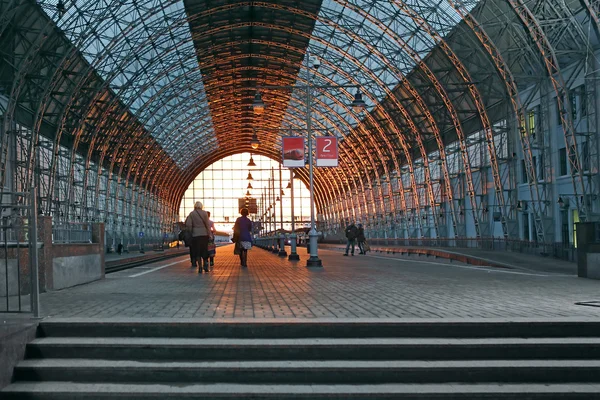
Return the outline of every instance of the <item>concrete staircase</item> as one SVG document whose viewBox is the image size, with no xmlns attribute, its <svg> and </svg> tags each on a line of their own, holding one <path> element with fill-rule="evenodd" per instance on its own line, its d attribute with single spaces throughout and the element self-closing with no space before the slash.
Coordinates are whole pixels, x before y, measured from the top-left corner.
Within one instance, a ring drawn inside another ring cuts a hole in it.
<svg viewBox="0 0 600 400">
<path fill-rule="evenodd" d="M 318 320 L 309 322 L 246 322 L 112 322 L 58 321 L 41 323 L 37 339 L 28 344 L 26 358 L 15 368 L 14 383 L 0 392 L 0 399 L 87 400 L 116 399 L 438 399 L 600 399 L 600 322 L 569 321 L 565 322 L 447 321 L 376 322 L 361 320 L 338 322 Z"/>
</svg>

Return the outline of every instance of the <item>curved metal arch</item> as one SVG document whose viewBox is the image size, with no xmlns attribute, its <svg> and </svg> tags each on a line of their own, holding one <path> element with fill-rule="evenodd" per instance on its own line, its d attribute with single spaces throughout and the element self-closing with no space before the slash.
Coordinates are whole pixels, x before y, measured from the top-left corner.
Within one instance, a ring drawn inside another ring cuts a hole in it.
<svg viewBox="0 0 600 400">
<path fill-rule="evenodd" d="M 64 53 L 62 59 L 57 63 L 57 67 L 50 75 L 50 81 L 46 88 L 46 90 L 42 97 L 42 99 L 35 113 L 33 127 L 34 134 L 36 137 L 42 124 L 42 120 L 47 106 L 53 93 L 53 87 L 59 87 L 67 81 L 67 78 L 60 73 L 64 70 L 60 67 L 66 63 L 72 63 L 76 65 L 80 64 L 80 60 L 76 57 L 79 51 L 79 46 L 83 44 L 83 41 L 73 43 L 72 51 Z M 80 83 L 86 80 L 85 78 L 81 78 L 79 82 Z M 31 157 L 32 161 L 35 157 Z"/>
<path fill-rule="evenodd" d="M 457 113 L 444 88 L 420 57 L 418 53 L 407 44 L 402 37 L 368 13 L 347 1 L 335 1 L 349 8 L 376 26 L 409 55 L 421 69 L 427 69 L 426 75 L 430 81 L 435 82 L 434 86 L 437 92 L 442 98 L 447 99 L 444 103 L 451 116 L 453 116 L 452 121 L 459 136 L 464 135 Z M 404 74 L 398 69 L 396 69 L 396 75 L 400 78 L 399 81 L 404 82 L 403 89 L 406 89 L 417 103 L 421 112 L 425 114 L 427 121 L 436 141 L 440 157 L 446 190 L 448 197 L 448 202 L 453 223 L 455 237 L 458 233 L 457 230 L 457 218 L 453 200 L 453 192 L 449 177 L 449 173 L 446 161 L 445 147 L 435 120 L 428 107 L 421 96 L 410 83 L 409 81 L 404 79 Z M 428 156 L 421 140 L 420 143 L 420 148 L 424 165 L 427 170 L 425 176 L 431 180 L 431 176 L 429 170 L 429 165 Z M 429 195 L 432 206 L 435 204 L 434 196 L 432 190 L 431 182 L 426 183 L 430 189 Z M 466 179 L 472 179 L 469 173 Z M 474 215 L 474 219 L 478 218 Z"/>
<path fill-rule="evenodd" d="M 324 190 L 315 197 L 315 201 L 317 209 L 322 214 L 325 209 L 322 205 L 323 199 L 330 199 L 338 197 L 342 199 L 343 193 L 340 183 L 341 185 L 345 180 L 344 172 L 347 173 L 350 171 L 343 171 L 339 168 L 333 168 L 319 171 L 317 168 L 316 174 L 317 178 L 321 172 L 325 176 L 324 181 L 332 185 L 331 190 Z M 355 158 L 349 156 L 347 162 L 351 163 L 355 170 L 358 170 Z M 288 120 L 288 123 L 295 128 L 300 128 L 302 125 L 296 124 L 292 121 Z M 324 126 L 323 121 L 315 121 L 322 129 Z M 327 176 L 331 176 L 335 174 L 336 179 L 327 178 Z M 366 196 L 363 192 L 363 196 L 366 204 Z M 351 149 L 355 149 L 352 145 Z"/>
<path fill-rule="evenodd" d="M 102 119 L 106 118 L 108 113 L 112 111 L 109 106 L 105 108 L 106 114 L 103 114 L 104 118 Z M 113 100 L 113 103 L 117 102 L 118 104 L 119 100 L 116 96 Z M 92 100 L 89 104 L 90 107 L 96 103 Z M 109 139 L 113 136 L 109 135 L 104 138 L 107 140 L 111 140 Z M 128 156 L 127 152 L 126 154 L 122 155 L 122 157 L 126 157 Z M 103 127 L 99 126 L 97 127 L 97 131 Z M 151 145 L 148 149 L 149 151 L 153 149 L 152 148 Z M 93 134 L 92 133 L 92 137 L 94 138 L 97 136 Z M 133 123 L 137 121 L 129 120 Z M 104 147 L 105 152 L 107 149 L 107 147 Z M 118 126 L 113 129 L 118 129 Z"/>
<path fill-rule="evenodd" d="M 40 128 L 36 129 L 34 124 L 33 132 L 34 130 L 33 135 L 32 142 L 34 142 L 38 139 L 34 139 L 37 137 L 37 133 L 39 129 Z M 36 112 L 36 117 L 39 121 L 40 120 L 42 119 L 38 117 L 41 117 L 42 113 L 40 113 L 40 109 L 38 106 L 38 110 Z M 54 70 L 50 70 L 50 74 L 52 74 L 52 71 L 54 71 L 54 73 L 59 70 L 58 68 Z M 30 157 L 30 160 L 33 160 L 33 157 Z M 30 150 L 30 154 L 34 154 L 31 152 Z M 49 90 L 48 93 L 50 92 Z M 59 150 L 54 150 L 57 151 Z"/>
<path fill-rule="evenodd" d="M 181 185 L 176 193 L 180 204 L 186 191 L 193 180 L 209 166 L 226 157 L 246 152 L 246 150 L 242 150 L 231 147 L 229 148 L 222 148 L 210 155 L 202 164 L 202 169 L 198 168 L 199 172 L 193 176 L 191 180 L 188 178 L 193 174 L 187 174 L 186 185 Z M 278 163 L 281 155 L 281 154 L 273 148 L 266 149 L 261 145 L 258 149 L 252 150 L 254 154 L 266 157 Z M 308 179 L 306 176 L 302 181 L 307 186 Z M 316 185 L 315 190 L 320 190 Z"/>
<path fill-rule="evenodd" d="M 494 140 L 494 134 L 487 113 L 486 109 L 478 89 L 474 83 L 468 71 L 454 52 L 432 26 L 417 13 L 404 0 L 393 0 L 396 5 L 409 17 L 415 21 L 421 28 L 431 36 L 455 68 L 467 89 L 478 111 L 486 137 L 486 140 L 494 184 L 496 199 L 499 205 L 501 212 L 501 220 L 504 237 L 508 237 L 508 230 L 506 216 L 506 207 L 503 190 L 503 186 L 500 180 L 500 176 Z M 476 220 L 476 228 L 479 229 L 479 224 Z M 477 205 L 478 210 L 480 205 Z"/>
<path fill-rule="evenodd" d="M 3 121 L 3 132 L 8 132 L 12 131 L 12 124 L 14 114 L 20 94 L 26 81 L 26 76 L 30 71 L 36 56 L 44 44 L 50 37 L 54 27 L 50 20 L 47 23 L 40 27 L 37 36 L 33 30 L 26 32 L 35 36 L 28 49 L 23 55 L 22 60 L 15 72 L 15 74 L 5 110 Z M 2 135 L 0 142 L 1 159 L 3 160 L 0 170 L 0 193 L 4 191 L 5 183 L 5 167 L 8 154 L 8 135 Z"/>
<path fill-rule="evenodd" d="M 319 184 L 319 176 L 317 173 L 317 187 L 318 187 L 322 186 Z M 348 159 L 353 161 L 354 159 L 354 157 L 348 157 Z M 323 118 L 327 118 L 326 114 L 323 114 Z M 328 110 L 330 110 L 335 113 L 335 110 L 331 109 Z M 326 105 L 324 106 L 328 107 L 328 105 Z M 201 168 L 205 168 L 203 167 L 198 167 Z M 332 181 L 329 181 L 327 182 L 331 182 Z M 343 118 L 342 121 L 344 121 Z M 344 151 L 343 148 L 342 151 Z M 334 181 L 333 182 L 337 182 L 335 181 Z M 346 123 L 345 121 L 344 123 Z"/>
<path fill-rule="evenodd" d="M 105 81 L 109 84 L 111 82 L 107 81 Z M 92 72 L 93 71 L 90 71 L 90 75 Z M 94 103 L 92 102 L 91 102 L 92 104 Z M 84 79 L 83 78 L 83 80 L 84 80 Z"/>
<path fill-rule="evenodd" d="M 497 72 L 502 78 L 514 112 L 517 121 L 525 121 L 525 107 L 521 101 L 516 81 L 510 69 L 496 45 L 473 15 L 465 9 L 463 4 L 454 0 L 446 0 L 461 16 L 463 21 L 467 24 L 480 42 L 485 53 L 487 53 L 490 61 L 494 64 Z M 518 122 L 519 136 L 519 140 L 525 161 L 530 167 L 526 169 L 532 203 L 532 207 L 537 238 L 541 243 L 545 243 L 545 231 L 543 222 L 540 218 L 547 213 L 546 208 L 546 199 L 540 193 L 538 182 L 536 169 L 533 164 L 532 145 L 531 138 L 528 132 L 522 124 Z"/>
<path fill-rule="evenodd" d="M 343 108 L 347 107 L 343 104 L 339 103 L 335 97 L 332 98 L 330 94 L 326 92 L 326 96 L 333 99 L 335 103 L 336 103 Z M 346 120 L 342 118 L 340 118 L 340 123 L 345 124 L 347 124 Z M 378 176 L 377 167 L 378 166 L 373 165 L 373 169 Z M 372 121 L 373 125 L 377 127 L 378 125 L 378 121 Z M 344 73 L 346 72 L 340 72 L 347 75 L 345 76 L 349 79 L 351 79 L 349 74 Z M 374 149 L 378 149 L 377 143 L 374 143 Z M 328 81 L 330 83 L 336 83 L 329 80 L 328 79 L 330 78 L 326 78 L 325 81 Z M 336 113 L 335 109 L 330 109 L 331 112 Z M 349 127 L 348 128 L 348 129 L 351 133 L 352 129 L 353 128 Z M 370 138 L 370 135 L 367 134 L 366 138 Z M 374 200 L 373 198 L 373 204 L 377 204 Z M 323 75 L 320 73 L 316 73 L 320 76 Z M 328 104 L 325 106 L 329 108 L 329 105 Z M 328 64 L 328 60 L 323 60 L 326 61 Z M 394 153 L 395 154 L 396 153 L 392 151 L 392 153 Z M 384 140 L 386 140 L 385 137 Z M 393 145 L 392 148 L 393 150 Z"/>
<path fill-rule="evenodd" d="M 295 34 L 307 35 L 305 33 L 296 31 L 297 30 L 290 30 Z M 270 24 L 266 24 L 267 26 L 275 29 L 279 28 L 276 26 L 271 26 Z M 418 205 L 419 200 L 417 199 L 416 198 L 417 208 L 419 208 Z M 342 53 L 347 56 L 349 56 L 350 55 L 346 52 L 347 53 Z M 266 25 L 264 24 L 255 24 L 261 26 Z M 358 62 L 355 62 L 355 64 L 362 65 Z M 415 136 L 419 133 L 417 132 L 419 131 L 415 130 L 416 133 Z M 358 86 L 363 86 L 360 84 L 358 84 Z M 290 29 L 286 29 L 287 32 Z M 410 159 L 410 157 L 406 158 L 409 159 Z M 369 72 L 371 71 L 367 71 L 365 72 Z M 417 193 L 416 189 L 415 192 L 416 193 Z M 314 36 L 313 39 L 315 39 Z M 381 85 L 384 86 L 386 85 Z"/>
<path fill-rule="evenodd" d="M 340 118 L 340 120 L 343 120 L 343 118 Z M 333 123 L 332 125 L 334 125 Z"/>
<path fill-rule="evenodd" d="M 199 165 L 197 169 L 198 170 L 191 174 L 191 176 L 195 177 L 198 173 L 206 167 L 208 161 L 206 161 L 203 165 Z M 328 114 L 322 113 L 320 111 L 316 110 L 312 112 L 314 112 L 318 113 L 324 119 L 328 119 Z M 329 105 L 323 103 L 327 110 L 335 114 L 335 110 L 329 108 Z M 319 178 L 319 176 L 317 173 L 317 186 L 319 187 L 321 186 Z M 351 156 L 346 158 L 346 160 L 350 160 L 352 161 L 356 158 Z M 275 139 L 281 137 L 278 135 L 273 135 Z M 347 123 L 342 119 L 341 119 L 342 123 Z M 299 108 L 301 113 L 303 111 L 302 108 Z M 351 145 L 351 149 L 355 147 Z M 342 148 L 342 152 L 346 151 Z M 351 129 L 349 126 L 346 128 Z"/>
<path fill-rule="evenodd" d="M 342 120 L 344 119 L 340 117 L 340 120 Z M 259 67 L 258 70 L 261 70 Z M 332 123 L 332 125 L 336 125 L 334 124 Z M 332 111 L 333 111 L 333 110 L 332 109 Z"/>
<path fill-rule="evenodd" d="M 470 169 L 470 165 L 469 154 L 465 145 L 465 136 L 460 119 L 453 103 L 446 90 L 436 76 L 423 61 L 418 53 L 407 44 L 402 37 L 385 25 L 382 26 L 378 20 L 358 7 L 351 5 L 347 1 L 342 3 L 367 19 L 372 23 L 376 25 L 396 42 L 408 55 L 414 59 L 418 67 L 432 84 L 437 94 L 442 100 L 451 118 L 455 130 L 459 139 L 464 166 L 466 170 L 466 177 L 469 197 L 473 211 L 472 216 L 474 220 L 478 237 L 479 235 L 479 217 L 477 213 L 478 206 L 475 196 L 475 190 Z M 456 215 L 452 196 L 453 190 L 450 181 L 446 158 L 445 146 L 438 131 L 433 133 L 437 143 L 445 179 L 446 191 L 449 197 L 448 203 L 451 209 L 455 231 L 455 235 L 457 235 L 456 226 Z M 424 103 L 421 107 L 424 112 L 429 112 L 428 108 Z M 421 99 L 420 95 L 417 96 L 413 95 L 417 100 Z M 375 7 L 376 3 L 371 6 Z"/>
<path fill-rule="evenodd" d="M 556 94 L 556 99 L 562 125 L 566 146 L 567 157 L 570 167 L 570 174 L 572 179 L 575 201 L 580 214 L 579 217 L 582 222 L 587 221 L 587 211 L 590 207 L 589 203 L 590 199 L 586 195 L 583 172 L 577 151 L 577 143 L 572 116 L 571 102 L 563 100 L 563 95 L 568 98 L 569 90 L 564 79 L 557 59 L 554 50 L 535 16 L 522 0 L 508 0 L 513 10 L 521 21 L 525 30 L 529 33 L 531 39 L 535 44 L 543 58 L 544 64 L 553 88 Z M 584 202 L 582 203 L 579 198 L 580 193 L 584 198 Z M 575 174 L 579 176 L 579 182 L 575 178 Z M 566 109 L 566 113 L 561 111 Z"/>
<path fill-rule="evenodd" d="M 317 181 L 321 171 L 325 176 L 330 175 L 336 175 L 339 179 L 323 178 L 327 184 L 333 184 L 333 190 L 339 198 L 343 198 L 344 190 L 343 185 L 339 185 L 345 183 L 346 177 L 343 173 L 344 172 L 348 174 L 349 170 L 342 171 L 338 168 L 333 169 L 320 170 L 318 168 L 316 172 Z M 323 195 L 319 194 L 315 198 L 318 210 L 323 210 L 320 204 L 324 201 L 323 197 L 331 199 L 336 197 L 331 191 L 323 190 Z M 347 163 L 350 163 L 354 171 L 360 170 L 356 164 L 358 158 L 350 157 L 343 160 Z M 325 127 L 322 120 L 315 121 L 317 125 L 321 126 L 321 128 Z M 362 193 L 365 205 L 367 203 L 365 191 Z M 350 144 L 351 149 L 357 153 L 354 146 Z M 287 120 L 287 123 L 293 124 L 293 120 Z M 368 175 L 367 179 L 370 183 L 370 178 Z M 296 125 L 294 126 L 298 127 L 301 125 Z M 341 152 L 344 152 L 343 147 Z M 347 123 L 343 120 L 343 123 Z"/>
<path fill-rule="evenodd" d="M 387 112 L 384 108 L 379 108 L 391 126 L 396 126 L 396 134 L 403 150 L 411 173 L 410 178 L 413 194 L 413 202 L 419 215 L 421 214 L 420 209 L 421 209 L 417 186 L 414 177 L 414 173 L 412 160 L 412 156 L 408 150 L 407 144 L 404 140 L 396 123 Z M 378 77 L 374 76 L 369 69 L 363 71 L 377 83 L 395 104 L 402 114 L 404 119 L 408 125 L 414 136 L 420 143 L 420 148 L 423 148 L 421 135 L 419 130 L 414 123 L 411 116 L 397 98 Z M 361 66 L 360 62 L 346 51 L 341 52 L 345 59 L 351 59 L 356 64 Z M 388 179 L 388 184 L 392 185 L 389 179 L 390 174 L 387 170 L 387 164 L 383 163 Z M 387 141 L 387 136 L 380 130 L 381 137 Z M 418 221 L 417 227 L 423 232 L 420 219 Z M 385 208 L 382 201 L 382 214 L 385 214 Z M 400 169 L 394 157 L 396 169 Z M 313 36 L 312 41 L 321 41 Z M 347 79 L 357 81 L 347 75 Z M 437 230 L 437 219 L 434 222 Z M 435 207 L 435 201 L 433 201 L 432 207 Z M 380 125 L 376 121 L 375 126 Z M 403 200 L 405 210 L 406 205 Z M 340 73 L 344 75 L 345 71 Z M 431 184 L 430 181 L 425 184 Z M 355 40 L 360 41 L 357 37 Z M 428 170 L 423 173 L 428 173 Z"/>
</svg>

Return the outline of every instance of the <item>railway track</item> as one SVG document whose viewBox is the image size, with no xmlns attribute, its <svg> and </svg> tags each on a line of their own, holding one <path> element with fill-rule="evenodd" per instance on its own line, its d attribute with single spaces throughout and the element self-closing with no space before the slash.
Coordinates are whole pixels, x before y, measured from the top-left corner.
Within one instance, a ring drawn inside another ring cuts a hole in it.
<svg viewBox="0 0 600 400">
<path fill-rule="evenodd" d="M 106 274 L 115 272 L 140 266 L 147 264 L 165 260 L 172 258 L 189 255 L 189 251 L 187 249 L 179 252 L 172 252 L 160 254 L 142 256 L 128 259 L 118 260 L 112 260 L 106 263 L 105 272 Z"/>
</svg>

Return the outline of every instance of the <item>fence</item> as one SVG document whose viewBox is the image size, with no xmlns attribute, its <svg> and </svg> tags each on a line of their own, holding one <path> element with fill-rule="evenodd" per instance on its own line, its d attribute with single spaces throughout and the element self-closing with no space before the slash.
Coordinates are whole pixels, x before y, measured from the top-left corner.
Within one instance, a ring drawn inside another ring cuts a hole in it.
<svg viewBox="0 0 600 400">
<path fill-rule="evenodd" d="M 53 224 L 52 231 L 52 243 L 92 243 L 92 235 L 91 224 L 83 223 L 77 223 L 62 222 Z"/>
<path fill-rule="evenodd" d="M 550 243 L 542 244 L 537 242 L 499 238 L 465 238 L 459 239 L 437 238 L 418 238 L 404 239 L 382 238 L 368 238 L 369 243 L 377 245 L 413 246 L 434 247 L 471 248 L 493 251 L 507 251 L 542 256 L 549 256 L 567 261 L 576 262 L 577 258 L 577 250 L 572 244 L 556 243 Z"/>
<path fill-rule="evenodd" d="M 0 213 L 1 217 L 0 230 L 0 312 L 14 313 L 33 312 L 35 317 L 39 316 L 39 290 L 38 267 L 37 211 L 35 188 L 29 193 L 3 191 L 1 195 Z"/>
</svg>

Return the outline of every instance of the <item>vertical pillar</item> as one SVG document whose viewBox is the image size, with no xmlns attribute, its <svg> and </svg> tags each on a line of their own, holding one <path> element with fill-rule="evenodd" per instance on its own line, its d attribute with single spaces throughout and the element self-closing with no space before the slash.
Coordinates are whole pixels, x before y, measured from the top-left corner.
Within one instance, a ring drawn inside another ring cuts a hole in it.
<svg viewBox="0 0 600 400">
<path fill-rule="evenodd" d="M 39 282 L 40 292 L 53 289 L 53 254 L 52 231 L 52 216 L 38 216 L 38 222 L 37 226 L 38 234 L 38 239 L 42 246 L 38 249 Z"/>
<path fill-rule="evenodd" d="M 97 223 L 92 223 L 92 243 L 98 243 L 98 250 L 100 254 L 101 258 L 101 278 L 105 278 L 105 254 L 104 250 L 105 242 L 104 244 L 105 232 L 105 227 L 104 223 L 101 222 Z"/>
</svg>

